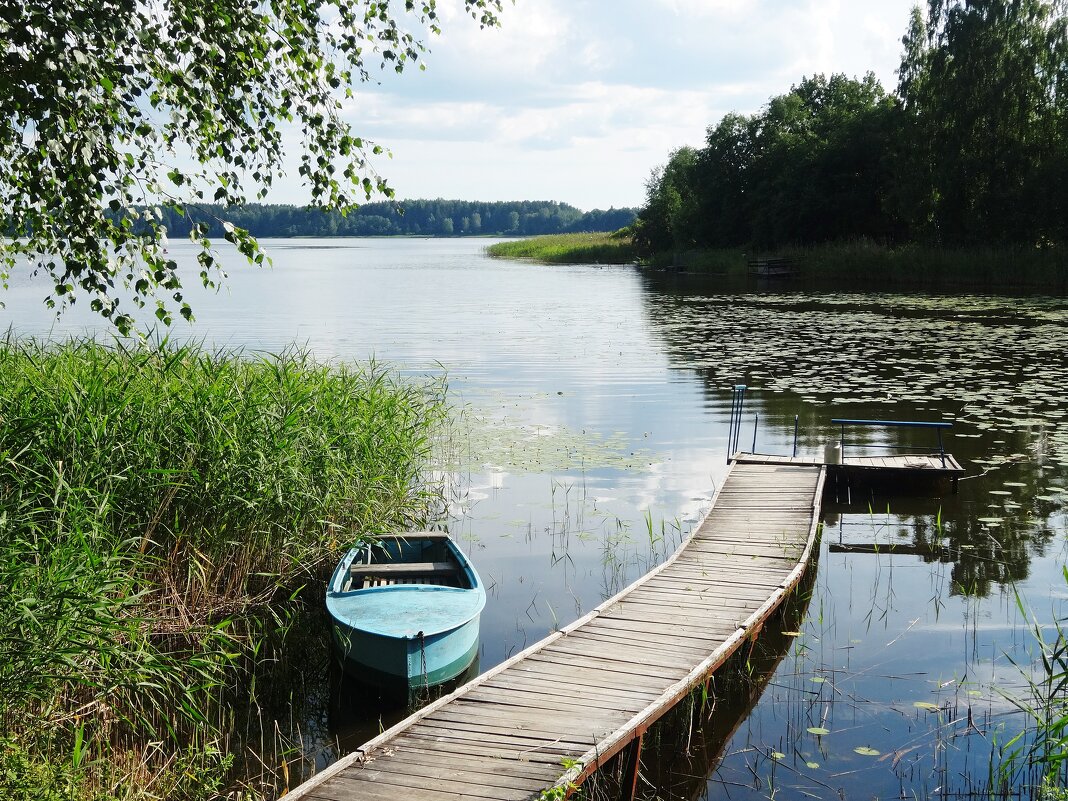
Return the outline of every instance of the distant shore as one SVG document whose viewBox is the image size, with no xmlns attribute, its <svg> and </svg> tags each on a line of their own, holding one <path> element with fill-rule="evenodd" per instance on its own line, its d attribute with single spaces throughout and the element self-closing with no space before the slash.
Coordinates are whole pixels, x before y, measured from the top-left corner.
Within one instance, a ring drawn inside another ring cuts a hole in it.
<svg viewBox="0 0 1068 801">
<path fill-rule="evenodd" d="M 629 235 L 597 234 L 539 236 L 495 244 L 486 250 L 492 257 L 524 259 L 551 264 L 639 264 L 648 268 L 689 273 L 705 273 L 733 277 L 746 277 L 750 259 L 774 257 L 786 259 L 796 267 L 798 281 L 839 282 L 846 286 L 870 288 L 962 288 L 979 290 L 1020 288 L 1061 293 L 1068 291 L 1068 254 L 1061 249 L 1012 247 L 961 249 L 945 249 L 911 245 L 892 247 L 866 242 L 837 243 L 763 251 L 756 249 L 695 249 L 656 254 L 651 258 L 639 258 Z"/>
</svg>

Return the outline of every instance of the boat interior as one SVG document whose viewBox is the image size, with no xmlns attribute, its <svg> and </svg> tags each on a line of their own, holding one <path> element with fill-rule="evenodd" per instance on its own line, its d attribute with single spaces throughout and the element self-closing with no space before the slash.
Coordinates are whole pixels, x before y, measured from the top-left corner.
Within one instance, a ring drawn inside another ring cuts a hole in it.
<svg viewBox="0 0 1068 801">
<path fill-rule="evenodd" d="M 385 537 L 361 550 L 351 565 L 348 578 L 342 591 L 403 584 L 440 586 L 472 589 L 467 575 L 452 550 L 447 535 L 434 532 L 422 532 L 416 535 Z"/>
</svg>

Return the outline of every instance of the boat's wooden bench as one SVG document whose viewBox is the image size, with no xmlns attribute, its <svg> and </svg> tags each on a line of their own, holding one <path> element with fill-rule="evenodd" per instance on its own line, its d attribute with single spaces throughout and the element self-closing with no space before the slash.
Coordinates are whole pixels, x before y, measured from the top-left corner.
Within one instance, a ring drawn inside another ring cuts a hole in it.
<svg viewBox="0 0 1068 801">
<path fill-rule="evenodd" d="M 448 561 L 436 562 L 404 563 L 352 564 L 350 570 L 351 574 L 374 575 L 381 575 L 385 576 L 407 574 L 455 573 L 457 567 Z"/>
<path fill-rule="evenodd" d="M 445 586 L 458 586 L 456 565 L 447 561 L 438 562 L 359 564 L 352 564 L 349 571 L 355 583 L 362 588 L 395 584 L 425 584 Z"/>
</svg>

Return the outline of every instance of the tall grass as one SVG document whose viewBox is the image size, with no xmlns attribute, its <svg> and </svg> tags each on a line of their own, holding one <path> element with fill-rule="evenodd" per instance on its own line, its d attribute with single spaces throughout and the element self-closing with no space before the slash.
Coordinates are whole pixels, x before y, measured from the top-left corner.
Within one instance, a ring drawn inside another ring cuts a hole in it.
<svg viewBox="0 0 1068 801">
<path fill-rule="evenodd" d="M 339 550 L 359 536 L 405 525 L 422 516 L 435 492 L 420 480 L 433 429 L 444 414 L 443 388 L 404 384 L 373 365 L 362 369 L 323 366 L 299 349 L 263 358 L 190 346 L 131 348 L 85 340 L 54 346 L 7 337 L 0 351 L 0 797 L 127 798 L 145 797 L 206 798 L 227 785 L 229 759 L 220 749 L 229 712 L 223 708 L 250 679 L 261 634 L 281 618 L 278 605 L 325 570 Z"/>
<path fill-rule="evenodd" d="M 625 264 L 635 262 L 637 258 L 630 236 L 624 233 L 590 233 L 546 235 L 497 243 L 487 248 L 488 255 L 501 258 L 528 259 L 545 263 L 568 264 Z"/>
</svg>

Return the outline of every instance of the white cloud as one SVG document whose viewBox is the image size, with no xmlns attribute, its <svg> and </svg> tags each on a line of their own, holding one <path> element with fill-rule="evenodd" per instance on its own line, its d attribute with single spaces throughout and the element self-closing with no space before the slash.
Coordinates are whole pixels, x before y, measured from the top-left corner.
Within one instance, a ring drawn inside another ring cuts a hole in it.
<svg viewBox="0 0 1068 801">
<path fill-rule="evenodd" d="M 443 35 L 432 40 L 426 71 L 384 76 L 381 85 L 362 87 L 348 114 L 357 131 L 391 148 L 396 158 L 380 166 L 401 195 L 504 199 L 543 198 L 570 202 L 584 208 L 640 204 L 645 178 L 676 146 L 701 144 L 705 129 L 730 110 L 749 114 L 807 74 L 837 72 L 858 76 L 872 69 L 889 90 L 896 82 L 894 74 L 912 0 L 854 3 L 832 0 L 528 0 L 506 5 L 500 30 L 483 30 L 464 16 L 462 0 L 440 0 Z M 296 195 L 293 187 L 284 185 L 278 195 Z"/>
</svg>

